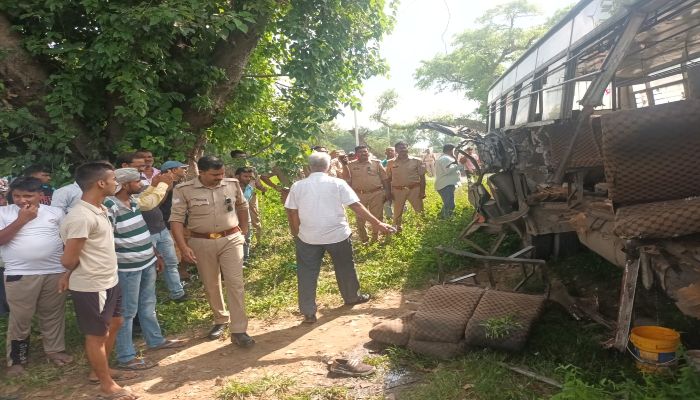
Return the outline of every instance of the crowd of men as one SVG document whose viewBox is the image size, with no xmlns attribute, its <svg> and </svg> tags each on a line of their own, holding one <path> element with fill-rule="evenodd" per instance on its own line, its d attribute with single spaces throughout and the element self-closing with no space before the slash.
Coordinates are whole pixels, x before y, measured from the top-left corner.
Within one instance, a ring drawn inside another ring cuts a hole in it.
<svg viewBox="0 0 700 400">
<path fill-rule="evenodd" d="M 295 177 L 274 166 L 262 167 L 242 150 L 231 151 L 235 169 L 229 172 L 221 159 L 208 155 L 197 160 L 197 174 L 188 179 L 186 163 L 168 160 L 157 170 L 152 152 L 145 150 L 119 155 L 114 165 L 104 161 L 88 162 L 75 169 L 75 181 L 54 191 L 50 185 L 50 170 L 32 166 L 12 182 L 0 181 L 0 193 L 11 204 L 0 206 L 0 253 L 5 265 L 4 284 L 9 312 L 7 339 L 8 375 L 23 374 L 28 361 L 32 317 L 37 317 L 47 359 L 60 366 L 73 362 L 73 357 L 65 351 L 65 302 L 68 293 L 72 299 L 80 331 L 85 335 L 85 350 L 91 369 L 88 380 L 100 386 L 101 395 L 110 398 L 128 400 L 139 397 L 117 383 L 135 377 L 138 371 L 156 366 L 146 358 L 138 357 L 133 341 L 134 326 L 137 321 L 149 350 L 181 348 L 184 342 L 163 336 L 156 313 L 156 277 L 161 272 L 171 301 L 182 302 L 188 299 L 182 280 L 181 262 L 195 264 L 215 319 L 207 338 L 219 339 L 228 325 L 232 342 L 241 347 L 252 347 L 256 341 L 247 334 L 243 270 L 249 258 L 253 228 L 259 242 L 262 231 L 256 191 L 266 191 L 264 183 L 280 193 L 295 242 L 299 308 L 305 324 L 317 322 L 316 288 L 323 255 L 328 252 L 332 260 L 340 293 L 347 306 L 368 302 L 371 297 L 361 292 L 355 268 L 350 226 L 345 216 L 345 206 L 355 212 L 360 242 L 379 241 L 379 235 L 401 231 L 406 201 L 421 214 L 426 191 L 426 161 L 409 155 L 408 145 L 402 141 L 386 149 L 384 161 L 372 157 L 367 146 L 356 146 L 354 155 L 315 146 L 305 169 Z M 435 187 L 443 201 L 442 217 L 449 218 L 454 210 L 454 190 L 461 182 L 461 170 L 473 171 L 469 158 L 455 158 L 453 145 L 444 145 L 443 154 L 434 160 Z M 362 376 L 370 368 L 361 363 L 334 363 L 336 372 Z M 107 363 L 114 349 L 116 361 L 113 370 Z M 394 226 L 383 222 L 385 209 Z"/>
</svg>

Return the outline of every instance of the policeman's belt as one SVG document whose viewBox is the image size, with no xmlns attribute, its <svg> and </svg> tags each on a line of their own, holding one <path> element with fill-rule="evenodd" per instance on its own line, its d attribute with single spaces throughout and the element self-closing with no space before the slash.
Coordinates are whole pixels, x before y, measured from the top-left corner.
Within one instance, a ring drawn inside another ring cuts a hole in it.
<svg viewBox="0 0 700 400">
<path fill-rule="evenodd" d="M 419 183 L 412 183 L 408 185 L 396 186 L 392 185 L 392 187 L 393 189 L 406 190 L 415 188 L 419 186 L 421 184 Z"/>
<path fill-rule="evenodd" d="M 354 191 L 358 194 L 364 194 L 373 193 L 383 189 L 383 187 L 379 187 L 367 190 L 362 190 L 353 188 Z"/>
<path fill-rule="evenodd" d="M 241 230 L 237 225 L 236 227 L 223 231 L 219 232 L 207 233 L 203 233 L 191 232 L 191 237 L 197 238 L 210 239 L 217 239 L 228 236 L 241 231 Z"/>
</svg>

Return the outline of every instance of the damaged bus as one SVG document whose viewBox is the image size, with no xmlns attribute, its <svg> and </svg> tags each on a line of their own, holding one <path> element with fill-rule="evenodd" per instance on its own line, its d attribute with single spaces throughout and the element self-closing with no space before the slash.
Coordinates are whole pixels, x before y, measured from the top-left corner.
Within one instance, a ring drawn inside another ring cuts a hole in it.
<svg viewBox="0 0 700 400">
<path fill-rule="evenodd" d="M 469 189 L 470 199 L 487 224 L 510 227 L 535 247 L 538 256 L 561 252 L 573 242 L 579 242 L 624 270 L 615 344 L 620 351 L 626 346 L 636 285 L 658 285 L 676 304 L 683 313 L 700 319 L 700 0 L 583 0 L 512 65 L 490 88 L 488 96 L 488 130 L 487 134 L 457 133 L 478 150 L 483 172 L 489 174 L 487 191 L 480 180 Z"/>
</svg>

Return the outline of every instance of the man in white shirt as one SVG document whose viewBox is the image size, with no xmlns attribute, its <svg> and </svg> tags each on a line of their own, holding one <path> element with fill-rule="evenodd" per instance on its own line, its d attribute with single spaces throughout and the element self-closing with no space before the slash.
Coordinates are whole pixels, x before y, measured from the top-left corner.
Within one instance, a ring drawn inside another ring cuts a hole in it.
<svg viewBox="0 0 700 400">
<path fill-rule="evenodd" d="M 351 231 L 345 213 L 344 206 L 350 208 L 362 219 L 367 221 L 383 233 L 387 234 L 393 232 L 393 228 L 374 217 L 360 202 L 359 198 L 344 180 L 327 175 L 331 160 L 329 154 L 322 152 L 314 152 L 309 157 L 309 169 L 311 173 L 308 177 L 293 184 L 285 203 L 291 232 L 295 239 L 297 267 L 299 309 L 304 316 L 304 323 L 315 323 L 317 307 L 316 302 L 316 288 L 322 260 L 326 251 L 331 255 L 340 292 L 346 305 L 354 305 L 369 301 L 369 295 L 360 293 L 359 281 L 356 274 L 350 237 Z"/>
<path fill-rule="evenodd" d="M 8 324 L 7 339 L 7 349 L 8 375 L 18 375 L 24 373 L 28 358 L 32 318 L 36 314 L 38 318 L 45 352 L 49 360 L 60 366 L 70 363 L 73 358 L 65 352 L 65 294 L 57 291 L 59 281 L 64 271 L 60 259 L 63 252 L 63 244 L 59 236 L 59 225 L 64 215 L 61 209 L 40 204 L 43 193 L 42 182 L 35 177 L 23 177 L 15 180 L 10 186 L 14 204 L 0 207 L 0 245 L 5 263 L 5 281 L 7 300 L 11 310 Z"/>
<path fill-rule="evenodd" d="M 461 173 L 465 168 L 466 158 L 462 158 L 460 161 L 461 164 L 457 163 L 454 152 L 455 146 L 451 144 L 445 144 L 443 147 L 443 154 L 437 160 L 435 164 L 435 189 L 441 197 L 443 204 L 441 211 L 441 218 L 451 218 L 455 207 L 455 189 L 459 186 L 461 178 Z"/>
</svg>

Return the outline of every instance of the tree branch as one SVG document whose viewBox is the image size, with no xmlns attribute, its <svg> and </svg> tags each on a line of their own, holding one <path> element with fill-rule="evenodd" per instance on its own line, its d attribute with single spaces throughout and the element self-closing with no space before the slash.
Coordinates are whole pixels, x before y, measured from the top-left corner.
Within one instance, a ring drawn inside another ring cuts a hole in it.
<svg viewBox="0 0 700 400">
<path fill-rule="evenodd" d="M 238 30 L 231 32 L 226 40 L 219 41 L 215 49 L 212 64 L 216 67 L 221 68 L 224 72 L 226 79 L 214 86 L 209 93 L 213 106 L 206 110 L 197 109 L 190 104 L 184 108 L 183 118 L 189 125 L 191 130 L 196 136 L 195 143 L 188 155 L 188 159 L 192 160 L 201 156 L 207 140 L 206 131 L 214 122 L 215 115 L 223 109 L 242 77 L 250 57 L 267 25 L 271 14 L 260 14 L 254 23 L 250 24 L 246 33 Z"/>
</svg>

